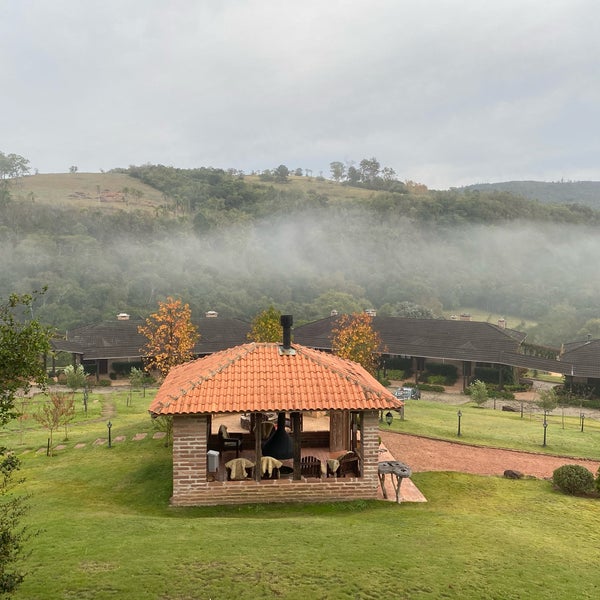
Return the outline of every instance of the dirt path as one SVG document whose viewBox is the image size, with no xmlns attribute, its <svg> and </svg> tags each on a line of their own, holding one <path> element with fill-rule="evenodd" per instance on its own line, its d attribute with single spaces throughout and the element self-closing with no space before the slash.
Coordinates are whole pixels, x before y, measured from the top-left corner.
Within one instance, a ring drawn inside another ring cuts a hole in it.
<svg viewBox="0 0 600 600">
<path fill-rule="evenodd" d="M 595 475 L 600 465 L 598 461 L 584 460 L 531 453 L 480 447 L 430 439 L 422 437 L 392 432 L 381 431 L 380 435 L 383 443 L 396 459 L 408 464 L 414 472 L 433 471 L 455 471 L 476 474 L 502 476 L 505 470 L 512 469 L 527 475 L 543 478 L 551 477 L 554 470 L 565 464 L 579 464 L 585 466 Z"/>
</svg>

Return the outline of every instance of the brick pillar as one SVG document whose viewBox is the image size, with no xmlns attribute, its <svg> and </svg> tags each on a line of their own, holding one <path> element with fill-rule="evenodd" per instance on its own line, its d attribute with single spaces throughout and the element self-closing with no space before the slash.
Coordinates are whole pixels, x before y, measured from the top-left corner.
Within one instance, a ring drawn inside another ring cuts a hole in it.
<svg viewBox="0 0 600 600">
<path fill-rule="evenodd" d="M 176 504 L 178 500 L 190 495 L 196 490 L 207 487 L 207 464 L 208 420 L 206 414 L 196 416 L 174 416 L 173 421 L 173 495 L 172 502 Z"/>
<path fill-rule="evenodd" d="M 379 411 L 363 411 L 361 438 L 362 442 L 362 452 L 363 468 L 362 477 L 373 485 L 375 490 L 377 489 L 378 481 L 377 473 L 379 456 Z"/>
</svg>

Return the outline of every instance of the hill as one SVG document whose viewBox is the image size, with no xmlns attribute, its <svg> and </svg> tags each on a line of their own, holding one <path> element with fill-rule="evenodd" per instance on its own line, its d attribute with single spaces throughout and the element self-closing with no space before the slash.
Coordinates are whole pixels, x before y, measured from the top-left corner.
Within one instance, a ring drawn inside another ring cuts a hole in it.
<svg viewBox="0 0 600 600">
<path fill-rule="evenodd" d="M 549 204 L 578 204 L 600 210 L 600 182 L 593 181 L 559 182 L 515 181 L 508 182 L 475 184 L 456 189 L 467 191 L 481 191 L 488 192 L 493 191 L 508 192 L 529 199 Z"/>
<path fill-rule="evenodd" d="M 548 204 L 496 190 L 435 191 L 399 184 L 384 190 L 333 182 L 320 177 L 288 177 L 284 182 L 211 168 L 183 169 L 158 165 L 146 165 L 105 173 L 77 173 L 25 176 L 10 184 L 10 194 L 0 202 L 0 297 L 49 286 L 37 313 L 44 321 L 62 330 L 127 313 L 143 317 L 156 309 L 158 301 L 171 294 L 187 301 L 196 315 L 213 309 L 223 316 L 250 319 L 270 305 L 295 317 L 296 324 L 328 316 L 331 310 L 352 312 L 374 307 L 381 316 L 440 316 L 468 311 L 489 318 L 508 317 L 513 328 L 522 322 L 531 342 L 557 345 L 587 334 L 600 335 L 600 315 L 597 307 L 600 285 L 594 266 L 600 250 L 600 212 L 581 205 Z"/>
</svg>

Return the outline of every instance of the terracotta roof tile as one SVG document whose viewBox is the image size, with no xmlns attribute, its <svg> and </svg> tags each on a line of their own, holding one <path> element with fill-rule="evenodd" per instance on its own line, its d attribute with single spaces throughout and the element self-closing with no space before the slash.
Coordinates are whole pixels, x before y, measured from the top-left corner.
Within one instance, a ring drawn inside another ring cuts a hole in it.
<svg viewBox="0 0 600 600">
<path fill-rule="evenodd" d="M 333 355 L 294 344 L 292 354 L 282 353 L 278 344 L 262 343 L 250 343 L 231 348 L 173 368 L 165 379 L 149 409 L 152 414 L 187 414 L 276 411 L 347 410 L 371 410 L 397 408 L 403 404 L 358 364 Z"/>
</svg>

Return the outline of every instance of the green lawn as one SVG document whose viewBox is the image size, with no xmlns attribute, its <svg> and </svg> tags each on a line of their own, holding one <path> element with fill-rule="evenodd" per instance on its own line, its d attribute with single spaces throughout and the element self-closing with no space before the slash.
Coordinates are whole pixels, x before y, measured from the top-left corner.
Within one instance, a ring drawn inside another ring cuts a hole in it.
<svg viewBox="0 0 600 600">
<path fill-rule="evenodd" d="M 150 398 L 134 397 L 133 406 L 126 406 L 124 393 L 92 398 L 96 413 L 70 430 L 67 447 L 51 458 L 34 452 L 46 438 L 45 432 L 27 429 L 20 444 L 18 428 L 2 434 L 0 442 L 12 446 L 21 455 L 26 483 L 21 487 L 31 493 L 30 527 L 41 530 L 27 563 L 29 575 L 14 597 L 18 599 L 103 599 L 116 598 L 174 600 L 236 598 L 343 599 L 439 599 L 546 599 L 597 598 L 600 591 L 600 547 L 596 541 L 600 525 L 600 501 L 570 497 L 553 491 L 549 482 L 533 480 L 516 481 L 451 473 L 419 473 L 412 478 L 428 499 L 427 504 L 401 504 L 375 501 L 318 505 L 272 505 L 176 509 L 167 506 L 171 490 L 171 450 L 150 435 L 138 443 L 131 440 L 133 433 L 153 430 L 145 410 Z M 95 447 L 93 440 L 106 435 L 106 419 L 99 416 L 105 403 L 112 403 L 113 436 L 126 435 L 127 441 Z M 408 405 L 405 426 L 417 419 L 416 408 Z M 435 408 L 419 404 L 434 426 Z M 465 433 L 475 418 L 465 406 Z M 476 408 L 481 420 L 486 412 L 502 420 L 506 415 Z M 524 423 L 509 419 L 516 429 Z"/>
<path fill-rule="evenodd" d="M 600 460 L 600 421 L 588 416 L 584 422 L 584 433 L 581 432 L 581 422 L 579 417 L 563 415 L 559 407 L 547 416 L 546 444 L 543 448 L 543 414 L 538 410 L 526 405 L 522 419 L 519 413 L 505 412 L 501 411 L 502 401 L 497 401 L 497 410 L 476 407 L 472 404 L 452 405 L 424 400 L 408 400 L 405 405 L 405 421 L 401 420 L 398 413 L 394 413 L 395 417 L 390 429 L 398 431 L 472 444 L 521 450 Z M 461 413 L 461 438 L 457 437 L 459 409 Z"/>
</svg>

